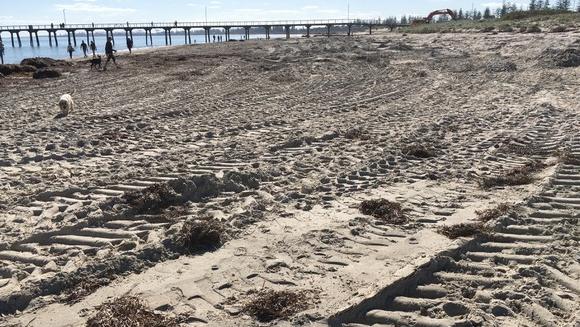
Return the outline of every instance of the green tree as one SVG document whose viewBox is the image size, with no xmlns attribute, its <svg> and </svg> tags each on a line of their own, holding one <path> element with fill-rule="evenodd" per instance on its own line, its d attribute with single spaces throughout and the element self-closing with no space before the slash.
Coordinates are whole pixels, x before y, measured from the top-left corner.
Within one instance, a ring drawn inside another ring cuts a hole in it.
<svg viewBox="0 0 580 327">
<path fill-rule="evenodd" d="M 499 16 L 503 16 L 509 12 L 509 8 L 507 4 L 504 2 L 501 7 Z"/>
<path fill-rule="evenodd" d="M 545 0 L 544 5 L 544 7 L 542 8 L 547 9 L 551 9 L 550 1 L 549 0 Z"/>
<path fill-rule="evenodd" d="M 490 19 L 492 18 L 491 11 L 489 7 L 486 7 L 484 11 L 483 18 L 486 19 Z"/>
<path fill-rule="evenodd" d="M 529 4 L 529 10 L 531 11 L 535 11 L 537 9 L 537 5 L 536 0 L 531 0 Z"/>
<path fill-rule="evenodd" d="M 568 0 L 558 0 L 557 4 L 556 5 L 556 9 L 561 10 L 569 10 L 570 6 L 570 1 Z"/>
</svg>

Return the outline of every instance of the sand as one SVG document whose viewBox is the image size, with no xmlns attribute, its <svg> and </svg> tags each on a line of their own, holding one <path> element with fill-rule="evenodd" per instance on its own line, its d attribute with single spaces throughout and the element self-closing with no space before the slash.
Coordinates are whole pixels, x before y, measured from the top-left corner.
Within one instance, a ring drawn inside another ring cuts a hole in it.
<svg viewBox="0 0 580 327">
<path fill-rule="evenodd" d="M 413 275 L 434 273 L 433 260 L 450 251 L 465 254 L 470 238 L 451 240 L 436 232 L 439 226 L 475 222 L 476 212 L 508 202 L 520 207 L 551 189 L 558 174 L 575 175 L 579 166 L 562 166 L 562 153 L 576 153 L 579 126 L 580 68 L 554 66 L 554 49 L 577 48 L 580 34 L 574 31 L 544 34 L 484 33 L 409 35 L 382 32 L 367 36 L 239 42 L 170 48 L 119 56 L 120 70 L 111 65 L 106 72 L 89 71 L 89 65 L 78 61 L 60 79 L 36 80 L 20 75 L 0 79 L 0 243 L 0 311 L 4 326 L 83 326 L 101 304 L 124 295 L 135 295 L 163 315 L 184 318 L 183 325 L 236 326 L 383 322 L 410 326 L 418 317 L 386 317 L 377 312 L 377 302 L 393 300 L 380 291 L 410 295 L 399 285 L 393 290 L 393 282 L 413 280 Z M 262 323 L 242 311 L 256 290 L 264 289 L 309 291 L 308 308 L 286 319 Z M 227 229 L 227 241 L 221 246 L 208 246 L 186 254 L 171 245 L 186 220 L 219 219 Z M 362 201 L 381 198 L 399 203 L 410 221 L 403 225 L 388 225 L 357 210 Z M 484 177 L 499 176 L 533 161 L 544 162 L 527 185 L 481 188 Z M 562 245 L 573 255 L 565 260 L 557 250 L 542 252 L 567 262 L 558 268 L 577 284 L 577 237 Z M 59 95 L 73 92 L 78 108 L 65 118 L 56 118 Z M 467 305 L 460 318 L 485 317 L 500 324 L 499 315 L 485 316 L 475 304 Z M 578 293 L 557 289 L 557 296 L 572 302 L 568 309 L 578 311 Z M 537 311 L 524 309 L 512 313 L 511 325 L 524 322 Z M 577 199 L 577 177 L 572 177 L 564 196 Z M 558 326 L 573 323 L 559 313 L 547 319 Z M 453 314 L 434 310 L 428 318 L 447 319 Z M 576 218 L 578 205 L 564 207 Z M 542 296 L 528 292 L 533 301 Z"/>
</svg>

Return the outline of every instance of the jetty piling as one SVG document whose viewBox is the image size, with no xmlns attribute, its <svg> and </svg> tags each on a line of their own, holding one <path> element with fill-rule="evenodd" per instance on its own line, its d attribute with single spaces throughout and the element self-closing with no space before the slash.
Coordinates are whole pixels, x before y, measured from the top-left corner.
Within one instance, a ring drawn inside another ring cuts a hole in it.
<svg viewBox="0 0 580 327">
<path fill-rule="evenodd" d="M 76 31 L 85 31 L 88 44 L 91 39 L 95 41 L 94 30 L 104 30 L 107 37 L 111 37 L 114 45 L 114 30 L 125 30 L 125 36 L 133 39 L 133 29 L 141 29 L 145 31 L 146 46 L 153 46 L 153 29 L 164 30 L 166 45 L 172 45 L 172 28 L 184 29 L 184 44 L 192 44 L 191 37 L 192 29 L 203 29 L 205 33 L 205 43 L 211 43 L 211 29 L 224 30 L 225 41 L 231 41 L 231 28 L 239 28 L 244 30 L 244 39 L 249 40 L 251 36 L 251 28 L 257 28 L 264 29 L 266 39 L 270 39 L 272 30 L 276 28 L 283 28 L 286 38 L 290 38 L 292 29 L 305 28 L 307 37 L 311 37 L 311 28 L 315 26 L 326 27 L 326 35 L 330 36 L 332 27 L 344 26 L 348 28 L 348 37 L 353 35 L 353 27 L 368 28 L 369 34 L 373 34 L 373 27 L 383 26 L 392 29 L 393 25 L 385 21 L 352 19 L 328 19 L 326 20 L 297 20 L 275 21 L 242 21 L 220 22 L 206 22 L 136 23 L 108 24 L 85 24 L 35 25 L 0 26 L 0 33 L 10 33 L 12 47 L 16 47 L 16 41 L 20 47 L 23 47 L 19 32 L 29 32 L 30 46 L 34 48 L 34 39 L 36 39 L 36 45 L 40 47 L 38 31 L 48 31 L 49 45 L 53 46 L 52 37 L 54 37 L 54 45 L 58 47 L 57 32 L 62 31 L 67 33 L 68 43 L 77 46 Z M 409 26 L 405 24 L 398 24 L 394 27 Z"/>
</svg>

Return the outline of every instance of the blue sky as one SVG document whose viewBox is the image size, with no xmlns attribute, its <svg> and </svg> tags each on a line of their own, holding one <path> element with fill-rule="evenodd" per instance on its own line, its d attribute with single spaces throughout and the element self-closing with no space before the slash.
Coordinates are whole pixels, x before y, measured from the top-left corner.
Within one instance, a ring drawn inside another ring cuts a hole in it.
<svg viewBox="0 0 580 327">
<path fill-rule="evenodd" d="M 145 22 L 158 21 L 204 21 L 206 6 L 208 13 L 208 20 L 264 20 L 330 18 L 347 18 L 347 3 L 350 2 L 350 18 L 362 18 L 394 16 L 400 16 L 404 14 L 425 15 L 432 10 L 446 8 L 456 9 L 460 8 L 469 9 L 473 7 L 482 10 L 487 6 L 493 8 L 501 6 L 501 0 L 411 0 L 406 1 L 384 0 L 289 0 L 283 1 L 275 0 L 113 0 L 0 0 L 0 25 L 59 23 L 63 21 L 63 8 L 66 13 L 67 23 Z M 526 0 L 519 0 L 515 3 L 526 4 Z"/>
</svg>

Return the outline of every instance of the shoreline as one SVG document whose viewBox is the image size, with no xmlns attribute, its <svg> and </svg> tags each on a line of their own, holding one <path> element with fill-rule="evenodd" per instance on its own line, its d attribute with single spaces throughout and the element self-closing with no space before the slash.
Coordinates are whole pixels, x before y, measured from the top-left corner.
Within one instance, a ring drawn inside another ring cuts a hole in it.
<svg viewBox="0 0 580 327">
<path fill-rule="evenodd" d="M 53 59 L 71 61 L 66 50 L 66 46 L 61 45 L 58 47 L 50 47 L 46 46 L 41 48 L 46 49 L 62 49 L 64 54 L 65 55 L 59 56 L 42 55 L 29 57 L 23 57 L 15 62 L 8 62 L 6 58 L 6 52 L 5 55 L 5 64 L 19 64 L 24 59 L 39 57 L 45 57 Z M 150 49 L 167 48 L 190 45 L 199 45 L 214 44 L 218 42 L 213 42 L 208 43 L 202 42 L 197 42 L 199 43 L 185 44 L 165 45 L 143 46 L 132 48 L 133 52 Z M 92 57 L 91 51 L 87 50 L 87 58 L 83 57 L 81 48 L 80 47 L 80 42 L 84 40 L 81 38 L 74 52 L 72 60 L 84 59 L 88 59 Z M 285 38 L 285 35 L 281 34 L 272 34 L 270 39 L 276 39 Z M 5 47 L 7 51 L 13 51 L 13 49 L 21 49 L 29 46 L 24 46 L 21 48 L 13 48 L 5 43 Z M 118 50 L 118 53 L 123 52 L 129 52 L 123 41 L 122 49 Z M 265 40 L 259 36 L 258 37 L 249 39 L 252 40 Z M 39 49 L 37 46 L 27 49 L 35 51 Z M 298 36 L 292 35 L 291 38 L 297 38 L 302 37 L 302 35 Z M 242 42 L 237 38 L 235 42 Z M 103 52 L 100 52 L 101 56 L 105 56 Z M 75 55 L 80 52 L 79 56 Z M 105 46 L 103 44 L 100 49 Z M 226 43 L 224 42 L 219 42 L 220 43 Z M 243 34 L 238 35 L 242 36 Z"/>
</svg>

